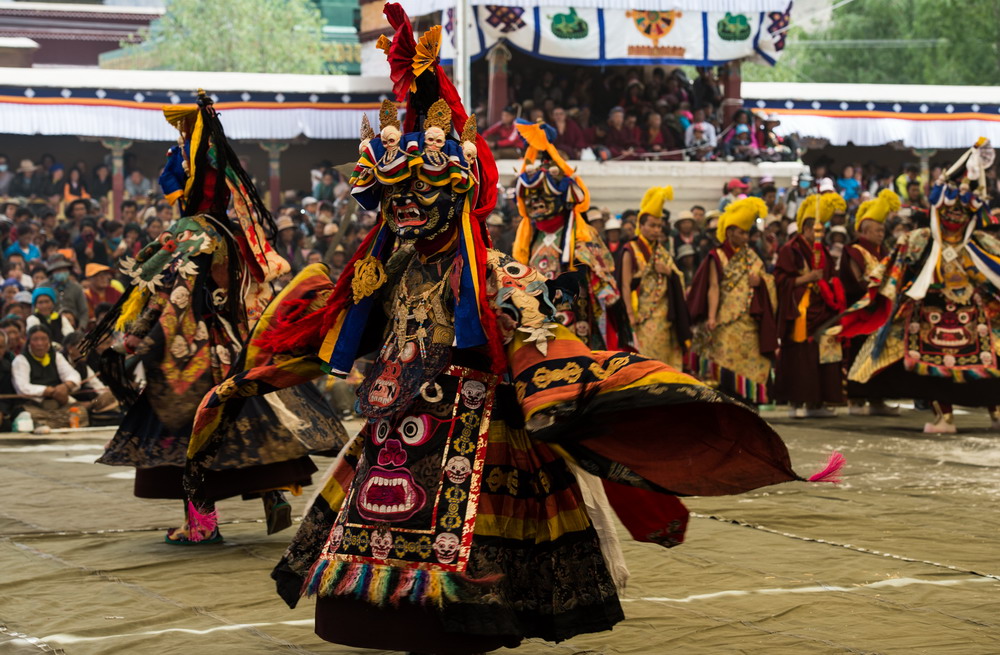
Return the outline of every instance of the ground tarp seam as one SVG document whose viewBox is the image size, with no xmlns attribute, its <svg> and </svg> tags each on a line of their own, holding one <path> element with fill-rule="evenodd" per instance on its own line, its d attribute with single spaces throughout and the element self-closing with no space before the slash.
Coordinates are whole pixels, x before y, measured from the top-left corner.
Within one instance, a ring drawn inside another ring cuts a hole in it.
<svg viewBox="0 0 1000 655">
<path fill-rule="evenodd" d="M 727 523 L 805 542 L 809 542 L 842 548 L 861 553 L 903 561 L 922 564 L 966 574 L 987 578 L 1000 581 L 1000 575 L 985 573 L 942 563 L 883 552 L 849 544 L 840 543 L 819 538 L 807 537 L 769 528 L 758 524 L 753 524 L 739 519 L 735 519 L 714 515 L 707 515 L 691 512 L 691 518 L 707 519 L 723 523 Z"/>
</svg>

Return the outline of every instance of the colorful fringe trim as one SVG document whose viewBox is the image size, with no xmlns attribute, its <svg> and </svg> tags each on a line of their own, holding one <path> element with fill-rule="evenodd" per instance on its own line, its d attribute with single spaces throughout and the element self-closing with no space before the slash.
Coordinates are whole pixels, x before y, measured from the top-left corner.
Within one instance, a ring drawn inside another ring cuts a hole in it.
<svg viewBox="0 0 1000 655">
<path fill-rule="evenodd" d="M 692 373 L 701 380 L 722 391 L 740 396 L 750 402 L 757 404 L 768 404 L 767 386 L 756 382 L 734 372 L 718 364 L 707 357 L 692 353 L 688 353 L 686 363 Z"/>
<path fill-rule="evenodd" d="M 1000 370 L 983 366 L 960 366 L 951 367 L 926 363 L 908 355 L 904 357 L 904 368 L 919 375 L 942 378 L 951 378 L 957 383 L 963 383 L 1000 377 Z"/>
<path fill-rule="evenodd" d="M 464 595 L 463 591 L 471 587 L 481 588 L 492 585 L 499 580 L 500 575 L 480 580 L 474 580 L 461 574 L 444 571 L 413 568 L 401 568 L 388 565 L 332 561 L 321 557 L 310 570 L 303 587 L 303 594 L 308 596 L 317 595 L 324 597 L 335 596 L 351 596 L 379 607 L 389 604 L 396 608 L 401 602 L 442 607 L 445 603 L 457 601 Z"/>
</svg>

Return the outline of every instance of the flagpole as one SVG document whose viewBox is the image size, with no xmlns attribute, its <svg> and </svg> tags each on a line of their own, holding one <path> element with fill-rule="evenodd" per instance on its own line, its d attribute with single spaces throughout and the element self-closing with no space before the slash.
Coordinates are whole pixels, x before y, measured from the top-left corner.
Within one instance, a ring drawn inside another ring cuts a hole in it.
<svg viewBox="0 0 1000 655">
<path fill-rule="evenodd" d="M 455 11 L 455 50 L 453 71 L 458 93 L 467 112 L 472 112 L 471 97 L 471 76 L 468 35 L 468 25 L 471 14 L 468 0 L 456 0 Z"/>
</svg>

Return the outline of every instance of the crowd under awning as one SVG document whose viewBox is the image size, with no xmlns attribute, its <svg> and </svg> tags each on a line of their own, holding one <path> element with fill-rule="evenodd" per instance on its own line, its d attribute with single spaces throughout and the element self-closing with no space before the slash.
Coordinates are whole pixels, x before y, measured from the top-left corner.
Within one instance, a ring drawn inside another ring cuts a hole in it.
<svg viewBox="0 0 1000 655">
<path fill-rule="evenodd" d="M 742 86 L 744 108 L 776 114 L 782 123 L 775 130 L 779 135 L 796 134 L 801 137 L 824 139 L 831 145 L 881 146 L 894 143 L 918 149 L 968 148 L 981 136 L 989 137 L 994 144 L 1000 141 L 1000 87 L 912 85 L 821 84 L 805 83 L 758 83 L 744 82 Z"/>
<path fill-rule="evenodd" d="M 175 141 L 177 132 L 163 119 L 162 106 L 193 103 L 200 87 L 214 99 L 217 110 L 223 115 L 227 136 L 239 140 L 289 140 L 301 137 L 312 139 L 356 139 L 364 112 L 377 111 L 382 99 L 390 95 L 389 80 L 349 76 L 322 76 L 170 71 L 128 71 L 74 68 L 0 68 L 0 133 L 26 135 L 67 135 L 152 141 Z"/>
</svg>

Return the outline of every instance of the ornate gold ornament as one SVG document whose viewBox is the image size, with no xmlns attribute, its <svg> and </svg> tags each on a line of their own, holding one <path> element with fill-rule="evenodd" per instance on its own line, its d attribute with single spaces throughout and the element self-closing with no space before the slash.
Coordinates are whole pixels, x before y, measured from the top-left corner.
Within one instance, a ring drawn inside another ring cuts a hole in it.
<svg viewBox="0 0 1000 655">
<path fill-rule="evenodd" d="M 373 295 L 380 287 L 384 285 L 387 279 L 386 273 L 381 261 L 370 255 L 355 264 L 355 273 L 352 283 L 352 290 L 355 305 L 364 298 Z"/>
</svg>

